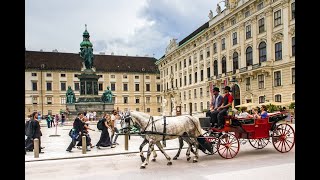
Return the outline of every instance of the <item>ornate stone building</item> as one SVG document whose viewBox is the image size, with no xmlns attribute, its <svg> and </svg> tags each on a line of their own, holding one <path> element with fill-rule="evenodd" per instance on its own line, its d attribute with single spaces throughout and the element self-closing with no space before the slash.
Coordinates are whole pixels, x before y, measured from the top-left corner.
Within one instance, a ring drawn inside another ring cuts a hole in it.
<svg viewBox="0 0 320 180">
<path fill-rule="evenodd" d="M 153 115 L 161 115 L 160 78 L 159 72 L 155 63 L 157 59 L 150 57 L 137 57 L 109 55 L 94 55 L 94 65 L 96 72 L 100 77 L 98 80 L 98 94 L 102 95 L 109 85 L 114 96 L 113 100 L 115 103 L 114 107 L 122 111 L 129 109 L 141 111 Z M 44 114 L 55 114 L 60 112 L 60 110 L 66 110 L 66 91 L 70 85 L 77 98 L 80 96 L 80 82 L 77 76 L 80 75 L 80 70 L 82 66 L 80 54 L 71 53 L 49 52 L 25 51 L 25 116 L 29 115 L 34 111 L 40 112 Z"/>
<path fill-rule="evenodd" d="M 225 85 L 231 86 L 235 100 L 233 106 L 249 102 L 257 103 L 270 102 L 274 101 L 279 102 L 287 102 L 295 100 L 295 0 L 228 0 L 226 4 L 226 8 L 222 11 L 217 10 L 218 14 L 213 17 L 211 9 L 209 15 L 209 21 L 204 24 L 178 43 L 173 38 L 167 48 L 165 55 L 157 62 L 160 72 L 162 97 L 168 100 L 169 103 L 166 110 L 171 114 L 175 114 L 174 107 L 181 106 L 182 114 L 196 113 L 208 108 L 211 99 L 210 90 L 210 85 L 219 87 L 221 92 Z"/>
</svg>

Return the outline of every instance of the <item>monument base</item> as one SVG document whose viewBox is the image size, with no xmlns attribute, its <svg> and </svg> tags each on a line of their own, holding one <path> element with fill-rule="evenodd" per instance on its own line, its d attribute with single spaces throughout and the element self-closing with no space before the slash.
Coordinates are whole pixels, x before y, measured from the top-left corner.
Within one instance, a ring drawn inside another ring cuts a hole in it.
<svg viewBox="0 0 320 180">
<path fill-rule="evenodd" d="M 66 106 L 69 110 L 68 119 L 71 120 L 75 119 L 77 116 L 78 112 L 87 112 L 91 111 L 92 112 L 96 112 L 96 118 L 98 119 L 102 118 L 103 114 L 106 113 L 110 113 L 110 115 L 113 109 L 114 111 L 114 103 L 93 102 L 92 102 L 80 102 L 69 105 Z"/>
</svg>

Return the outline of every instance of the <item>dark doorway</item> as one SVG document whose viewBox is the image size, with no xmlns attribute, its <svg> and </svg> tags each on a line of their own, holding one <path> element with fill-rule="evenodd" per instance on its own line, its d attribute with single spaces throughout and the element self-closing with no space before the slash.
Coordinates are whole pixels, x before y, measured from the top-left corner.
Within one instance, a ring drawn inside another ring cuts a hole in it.
<svg viewBox="0 0 320 180">
<path fill-rule="evenodd" d="M 232 94 L 234 98 L 234 106 L 240 105 L 240 89 L 238 85 L 236 84 L 235 84 L 232 89 Z"/>
</svg>

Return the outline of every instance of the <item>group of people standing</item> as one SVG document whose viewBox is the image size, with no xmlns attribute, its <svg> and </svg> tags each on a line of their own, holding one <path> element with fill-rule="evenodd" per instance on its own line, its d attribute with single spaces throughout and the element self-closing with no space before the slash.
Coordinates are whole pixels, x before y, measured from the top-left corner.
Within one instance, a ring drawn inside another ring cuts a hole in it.
<svg viewBox="0 0 320 180">
<path fill-rule="evenodd" d="M 38 117 L 38 113 L 37 112 L 33 112 L 29 117 L 30 118 L 25 124 L 25 134 L 27 137 L 27 139 L 25 141 L 25 155 L 27 151 L 33 151 L 34 147 L 34 139 L 39 139 L 39 153 L 44 153 L 40 151 L 45 147 L 41 147 L 41 138 L 42 134 Z"/>
<path fill-rule="evenodd" d="M 117 140 L 120 127 L 119 128 L 120 122 L 120 116 L 119 116 L 117 111 L 113 110 L 111 114 L 105 113 L 102 118 L 103 124 L 103 129 L 102 127 L 100 138 L 96 145 L 96 146 L 99 150 L 102 147 L 109 147 L 114 148 L 116 144 L 117 145 L 118 145 Z M 68 147 L 67 147 L 66 151 L 71 152 L 73 147 L 74 148 L 77 144 L 78 148 L 82 146 L 82 136 L 86 136 L 87 151 L 91 151 L 89 150 L 95 146 L 93 145 L 92 145 L 88 130 L 95 130 L 90 128 L 88 124 L 89 120 L 86 115 L 86 113 L 80 112 L 79 112 L 77 118 L 74 120 L 73 124 L 73 128 L 72 130 L 75 135 L 76 136 L 72 136 L 72 140 Z"/>
</svg>

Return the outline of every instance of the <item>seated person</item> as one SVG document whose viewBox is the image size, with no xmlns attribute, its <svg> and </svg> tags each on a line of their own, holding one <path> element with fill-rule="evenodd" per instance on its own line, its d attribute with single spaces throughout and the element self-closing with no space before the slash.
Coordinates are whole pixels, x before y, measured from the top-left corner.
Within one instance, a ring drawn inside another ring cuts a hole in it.
<svg viewBox="0 0 320 180">
<path fill-rule="evenodd" d="M 261 108 L 261 113 L 256 115 L 256 118 L 261 119 L 267 118 L 268 114 L 267 109 L 265 105 L 262 105 Z"/>
<path fill-rule="evenodd" d="M 253 118 L 253 116 L 247 112 L 247 107 L 242 107 L 241 109 L 241 113 L 238 113 L 240 114 L 235 117 L 239 118 Z"/>
</svg>

